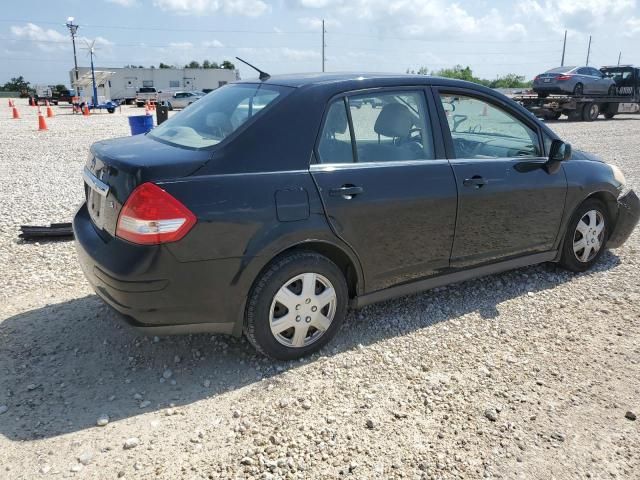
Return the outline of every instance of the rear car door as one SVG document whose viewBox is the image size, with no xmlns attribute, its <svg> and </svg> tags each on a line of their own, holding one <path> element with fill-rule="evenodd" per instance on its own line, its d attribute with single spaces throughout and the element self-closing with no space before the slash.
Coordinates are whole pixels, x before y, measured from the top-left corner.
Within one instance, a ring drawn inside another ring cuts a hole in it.
<svg viewBox="0 0 640 480">
<path fill-rule="evenodd" d="M 373 93 L 339 96 L 328 105 L 315 153 L 316 161 L 309 169 L 319 189 L 328 219 L 334 232 L 357 252 L 365 274 L 366 291 L 370 292 L 432 274 L 448 267 L 454 232 L 457 198 L 456 186 L 452 170 L 446 158 L 438 123 L 428 111 L 434 109 L 433 97 L 427 98 L 423 89 L 377 90 Z"/>
<path fill-rule="evenodd" d="M 451 258 L 451 266 L 457 268 L 487 263 L 501 259 L 548 251 L 553 249 L 563 213 L 567 186 L 564 169 L 552 174 L 545 169 L 546 158 L 540 131 L 534 121 L 512 108 L 507 103 L 479 92 L 463 89 L 443 89 L 436 94 L 444 121 L 445 140 L 456 179 L 459 196 L 455 238 Z"/>
</svg>

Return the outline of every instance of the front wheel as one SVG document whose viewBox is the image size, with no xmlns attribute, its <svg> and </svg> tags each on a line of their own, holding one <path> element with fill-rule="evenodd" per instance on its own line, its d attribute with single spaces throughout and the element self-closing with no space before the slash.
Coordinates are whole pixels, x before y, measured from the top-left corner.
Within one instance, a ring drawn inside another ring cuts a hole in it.
<svg viewBox="0 0 640 480">
<path fill-rule="evenodd" d="M 346 281 L 342 271 L 329 259 L 314 252 L 300 251 L 277 258 L 257 279 L 250 294 L 245 315 L 244 333 L 252 345 L 260 352 L 272 358 L 280 360 L 291 360 L 313 353 L 327 344 L 340 328 L 346 314 L 348 301 L 348 291 Z"/>
<path fill-rule="evenodd" d="M 568 226 L 563 243 L 560 265 L 569 270 L 576 272 L 582 272 L 592 267 L 597 261 L 605 249 L 609 231 L 609 220 L 606 206 L 600 201 L 596 199 L 588 199 L 577 208 Z"/>
</svg>

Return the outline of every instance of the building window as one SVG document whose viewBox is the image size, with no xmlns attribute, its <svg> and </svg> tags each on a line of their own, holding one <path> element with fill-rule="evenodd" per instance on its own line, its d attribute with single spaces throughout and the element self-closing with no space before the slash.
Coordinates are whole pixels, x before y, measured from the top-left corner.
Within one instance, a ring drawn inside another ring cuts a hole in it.
<svg viewBox="0 0 640 480">
<path fill-rule="evenodd" d="M 153 87 L 153 81 L 151 80 L 143 80 L 142 85 L 144 87 Z"/>
<path fill-rule="evenodd" d="M 169 88 L 179 88 L 180 86 L 180 82 L 176 80 L 170 80 L 169 83 Z"/>
</svg>

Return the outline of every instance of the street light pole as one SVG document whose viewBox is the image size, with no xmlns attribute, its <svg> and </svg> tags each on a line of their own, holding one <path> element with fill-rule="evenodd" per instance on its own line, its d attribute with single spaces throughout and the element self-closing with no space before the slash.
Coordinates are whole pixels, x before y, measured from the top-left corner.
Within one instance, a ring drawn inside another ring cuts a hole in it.
<svg viewBox="0 0 640 480">
<path fill-rule="evenodd" d="M 75 38 L 79 25 L 73 23 L 75 17 L 68 17 L 66 25 L 70 32 L 72 40 L 74 58 L 75 76 L 75 82 L 74 86 L 75 94 L 78 95 L 77 89 L 77 85 L 79 77 L 76 51 Z"/>
</svg>

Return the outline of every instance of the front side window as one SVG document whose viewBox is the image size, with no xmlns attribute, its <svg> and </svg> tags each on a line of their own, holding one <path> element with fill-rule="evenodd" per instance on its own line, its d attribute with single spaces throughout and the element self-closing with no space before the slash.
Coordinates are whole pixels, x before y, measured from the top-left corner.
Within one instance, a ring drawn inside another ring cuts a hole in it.
<svg viewBox="0 0 640 480">
<path fill-rule="evenodd" d="M 456 158 L 475 159 L 481 159 L 525 157 L 538 157 L 542 156 L 537 132 L 521 121 L 506 111 L 488 102 L 469 96 L 459 95 L 441 94 L 440 97 L 452 137 Z"/>
<path fill-rule="evenodd" d="M 396 161 L 427 160 L 435 158 L 432 133 L 428 119 L 424 96 L 421 91 L 413 92 L 381 92 L 374 94 L 356 95 L 334 101 L 330 106 L 326 116 L 318 149 L 321 163 L 379 162 Z M 351 118 L 353 138 L 349 126 L 349 114 Z M 355 143 L 356 159 L 353 155 L 353 147 Z"/>
<path fill-rule="evenodd" d="M 165 141 L 178 146 L 193 148 L 204 148 L 213 146 L 219 143 L 252 118 L 271 107 L 277 99 L 282 98 L 290 92 L 291 88 L 265 84 L 231 84 L 218 89 L 212 92 L 152 130 L 149 135 L 154 138 Z"/>
</svg>

